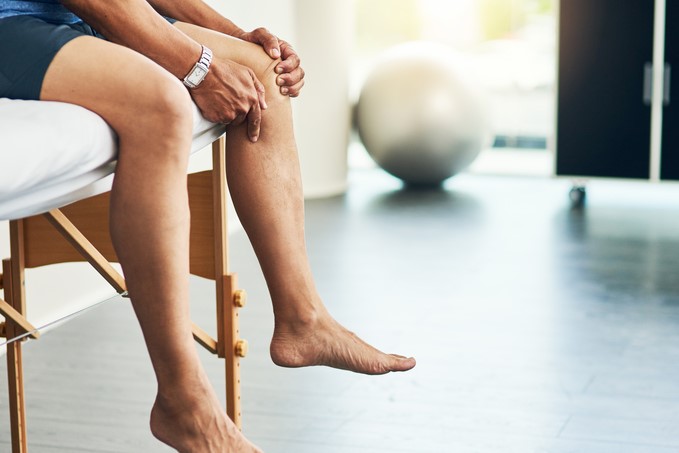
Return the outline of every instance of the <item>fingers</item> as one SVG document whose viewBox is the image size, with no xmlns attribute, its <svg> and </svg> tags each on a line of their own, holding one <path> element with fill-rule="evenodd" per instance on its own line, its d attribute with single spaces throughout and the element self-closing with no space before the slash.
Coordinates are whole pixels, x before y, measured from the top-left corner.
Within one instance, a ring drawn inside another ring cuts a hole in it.
<svg viewBox="0 0 679 453">
<path fill-rule="evenodd" d="M 280 40 L 281 54 L 282 62 L 276 66 L 275 71 L 279 75 L 276 80 L 277 84 L 281 87 L 280 90 L 281 94 L 296 97 L 299 95 L 304 83 L 305 72 L 300 65 L 301 61 L 298 55 L 289 43 Z"/>
<path fill-rule="evenodd" d="M 303 80 L 305 76 L 305 71 L 300 67 L 298 67 L 291 72 L 277 76 L 276 81 L 277 85 L 281 86 L 281 93 L 285 95 L 295 96 L 299 94 L 299 91 L 303 85 Z"/>
<path fill-rule="evenodd" d="M 191 95 L 206 119 L 216 122 L 237 126 L 246 123 L 244 128 L 249 140 L 255 143 L 259 138 L 261 133 L 262 113 L 267 107 L 265 96 L 265 87 L 258 79 L 253 70 L 231 61 L 221 61 L 216 58 L 213 62 L 213 68 L 200 86 L 190 91 Z"/>
<path fill-rule="evenodd" d="M 304 84 L 303 80 L 305 76 L 304 70 L 300 66 L 301 62 L 299 56 L 289 43 L 279 39 L 264 28 L 259 28 L 243 36 L 246 40 L 260 44 L 271 58 L 276 58 L 280 57 L 282 60 L 275 68 L 275 72 L 280 75 L 277 78 L 277 83 L 280 87 L 281 94 L 293 97 L 297 97 Z M 261 109 L 266 109 L 265 103 L 260 103 Z"/>
<path fill-rule="evenodd" d="M 259 103 L 255 102 L 252 107 L 251 111 L 249 112 L 247 117 L 248 125 L 248 136 L 252 143 L 257 142 L 260 134 L 261 120 L 261 109 Z"/>
<path fill-rule="evenodd" d="M 301 90 L 305 83 L 305 82 L 306 81 L 302 80 L 296 84 L 292 86 L 284 86 L 280 88 L 281 94 L 289 96 L 294 98 L 299 96 Z"/>
<path fill-rule="evenodd" d="M 248 136 L 253 143 L 258 140 L 260 133 L 262 110 L 267 108 L 265 97 L 265 89 L 262 83 L 257 78 L 252 70 L 248 69 L 254 85 L 257 95 L 257 99 L 253 100 L 252 105 L 247 117 L 248 121 Z"/>
<path fill-rule="evenodd" d="M 268 107 L 266 103 L 265 96 L 265 89 L 264 85 L 260 82 L 252 70 L 249 70 L 250 74 L 253 80 L 254 85 L 258 96 L 259 105 L 262 110 L 266 110 Z"/>
<path fill-rule="evenodd" d="M 264 49 L 269 56 L 274 59 L 281 57 L 281 50 L 278 38 L 272 34 L 265 28 L 257 28 L 251 33 L 254 35 L 255 39 Z"/>
<path fill-rule="evenodd" d="M 284 41 L 280 41 L 281 57 L 283 61 L 276 66 L 276 72 L 279 74 L 288 73 L 299 67 L 301 63 L 300 59 L 298 55 L 294 49 L 288 43 Z"/>
</svg>

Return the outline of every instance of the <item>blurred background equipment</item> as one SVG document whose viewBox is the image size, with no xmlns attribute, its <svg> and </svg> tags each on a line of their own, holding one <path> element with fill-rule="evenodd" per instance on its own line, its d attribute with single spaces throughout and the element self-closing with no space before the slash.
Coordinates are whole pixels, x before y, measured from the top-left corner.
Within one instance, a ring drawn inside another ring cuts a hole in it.
<svg viewBox="0 0 679 453">
<path fill-rule="evenodd" d="M 479 154 L 485 141 L 488 122 L 479 88 L 472 81 L 460 57 L 447 46 L 428 42 L 411 42 L 394 47 L 386 52 L 363 86 L 356 110 L 359 135 L 368 153 L 384 170 L 405 181 L 408 185 L 423 186 L 440 186 L 443 181 L 467 167 Z"/>
<path fill-rule="evenodd" d="M 365 82 L 375 69 L 379 56 L 388 49 L 413 41 L 437 42 L 464 56 L 464 72 L 472 72 L 474 83 L 484 92 L 488 113 L 489 129 L 492 133 L 480 154 L 465 171 L 473 174 L 549 176 L 554 174 L 557 23 L 558 2 L 551 0 L 357 0 L 355 45 L 350 70 L 350 102 L 356 105 Z M 349 169 L 370 169 L 376 166 L 357 134 L 353 134 L 349 148 Z"/>
</svg>

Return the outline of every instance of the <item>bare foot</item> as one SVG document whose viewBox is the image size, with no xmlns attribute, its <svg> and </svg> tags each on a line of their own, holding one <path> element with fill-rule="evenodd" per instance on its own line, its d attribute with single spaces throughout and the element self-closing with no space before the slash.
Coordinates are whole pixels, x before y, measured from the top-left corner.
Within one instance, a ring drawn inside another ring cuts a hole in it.
<svg viewBox="0 0 679 453">
<path fill-rule="evenodd" d="M 159 395 L 156 400 L 151 413 L 151 431 L 156 438 L 181 453 L 262 453 L 262 451 L 249 442 L 232 422 L 221 408 L 211 389 L 204 392 L 195 392 L 188 398 L 165 398 Z"/>
<path fill-rule="evenodd" d="M 277 323 L 274 332 L 270 347 L 271 356 L 274 363 L 284 367 L 300 367 L 320 365 L 371 375 L 385 374 L 394 371 L 406 371 L 412 369 L 416 364 L 415 359 L 392 354 L 385 354 L 365 342 L 353 333 L 344 328 L 329 315 L 325 314 L 321 317 L 310 322 L 293 325 Z"/>
</svg>

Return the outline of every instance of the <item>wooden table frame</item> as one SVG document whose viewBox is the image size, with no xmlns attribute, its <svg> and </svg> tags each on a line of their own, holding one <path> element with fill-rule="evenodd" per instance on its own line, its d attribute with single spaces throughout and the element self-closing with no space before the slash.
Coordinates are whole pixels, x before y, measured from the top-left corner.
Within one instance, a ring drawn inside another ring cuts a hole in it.
<svg viewBox="0 0 679 453">
<path fill-rule="evenodd" d="M 26 317 L 26 297 L 24 287 L 25 269 L 66 262 L 87 261 L 123 296 L 127 296 L 124 278 L 108 263 L 117 261 L 110 239 L 108 224 L 109 193 L 86 199 L 47 213 L 10 222 L 11 257 L 2 261 L 2 272 L 0 276 L 0 289 L 4 289 L 4 300 L 0 299 L 0 312 L 5 318 L 5 322 L 0 324 L 0 335 L 10 340 L 24 334 L 24 338 L 7 344 L 7 361 L 12 453 L 26 453 L 28 449 L 26 427 L 22 357 L 22 342 L 30 338 L 37 339 L 41 335 Z M 237 288 L 236 275 L 228 273 L 227 236 L 227 196 L 225 162 L 225 136 L 212 143 L 213 170 L 188 175 L 188 185 L 191 213 L 190 270 L 192 274 L 214 280 L 216 288 L 217 339 L 213 338 L 198 326 L 193 325 L 193 336 L 198 343 L 217 356 L 225 359 L 226 377 L 227 413 L 240 428 L 241 423 L 239 359 L 247 354 L 247 343 L 239 338 L 238 309 L 245 305 L 245 293 Z"/>
</svg>

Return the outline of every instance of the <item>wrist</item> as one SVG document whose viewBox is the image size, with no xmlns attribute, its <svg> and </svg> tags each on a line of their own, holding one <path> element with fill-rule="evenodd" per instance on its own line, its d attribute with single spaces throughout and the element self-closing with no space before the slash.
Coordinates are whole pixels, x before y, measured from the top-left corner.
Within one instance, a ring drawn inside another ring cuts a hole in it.
<svg viewBox="0 0 679 453">
<path fill-rule="evenodd" d="M 201 46 L 202 50 L 201 55 L 199 59 L 192 68 L 182 80 L 183 84 L 189 88 L 196 88 L 201 84 L 209 72 L 212 61 L 213 55 L 211 50 L 205 46 Z"/>
<path fill-rule="evenodd" d="M 236 25 L 228 19 L 224 18 L 221 22 L 216 30 L 218 30 L 227 35 L 239 38 L 245 31 L 241 29 Z"/>
</svg>

